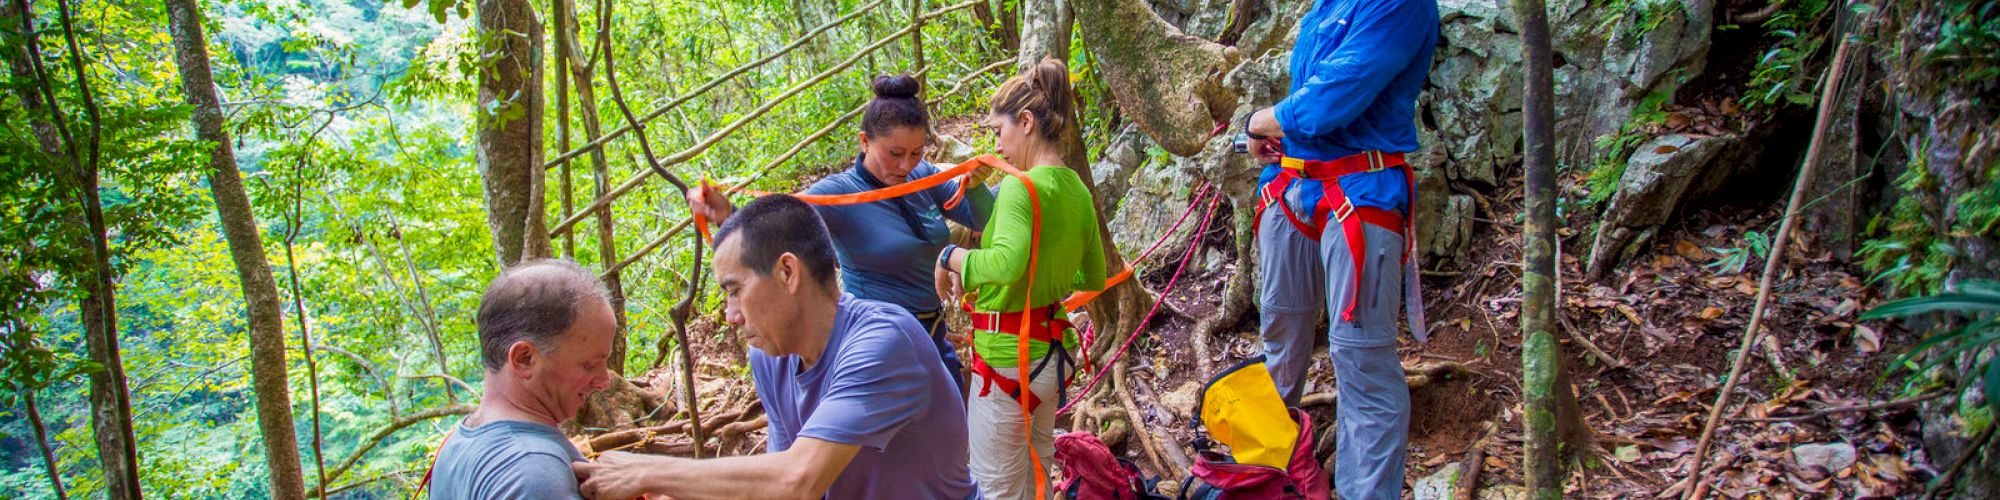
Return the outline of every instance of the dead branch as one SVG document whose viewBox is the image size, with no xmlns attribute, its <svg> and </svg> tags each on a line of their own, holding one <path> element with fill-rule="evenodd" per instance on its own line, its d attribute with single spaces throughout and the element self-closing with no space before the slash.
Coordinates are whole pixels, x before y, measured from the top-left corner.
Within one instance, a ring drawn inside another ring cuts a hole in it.
<svg viewBox="0 0 2000 500">
<path fill-rule="evenodd" d="M 1433 363 L 1422 363 L 1404 366 L 1406 383 L 1412 391 L 1428 386 L 1435 380 L 1446 379 L 1473 373 L 1463 363 L 1452 361 L 1441 361 Z M 1337 402 L 1338 390 L 1310 394 L 1302 397 L 1298 406 L 1302 408 L 1308 407 L 1332 405 Z"/>
<path fill-rule="evenodd" d="M 1625 363 L 1609 354 L 1593 342 L 1580 330 L 1576 328 L 1566 315 L 1556 314 L 1559 322 L 1569 337 L 1584 348 L 1594 358 L 1606 366 L 1615 369 L 1621 369 L 1626 367 Z"/>
<path fill-rule="evenodd" d="M 1476 498 L 1476 491 L 1478 484 L 1478 477 L 1482 470 L 1486 447 L 1497 431 L 1498 427 L 1490 420 L 1484 424 L 1485 432 L 1483 436 L 1472 444 L 1466 458 L 1462 463 L 1460 476 L 1455 491 L 1455 500 L 1471 500 Z"/>
<path fill-rule="evenodd" d="M 390 435 L 400 430 L 424 421 L 447 416 L 470 414 L 475 407 L 468 404 L 457 404 L 448 406 L 429 409 L 396 419 L 361 441 L 361 446 L 344 458 L 340 463 L 327 477 L 328 482 L 336 481 L 357 463 L 369 451 Z"/>
<path fill-rule="evenodd" d="M 1741 417 L 1729 418 L 1730 422 L 1795 422 L 1815 419 L 1836 414 L 1855 412 L 1868 412 L 1909 406 L 1943 397 L 1949 393 L 1943 392 L 1938 392 L 1920 396 L 1892 401 L 1858 405 L 1850 405 L 1825 408 L 1802 414 L 1775 417 L 1755 418 Z"/>
<path fill-rule="evenodd" d="M 1821 158 L 1821 145 L 1832 123 L 1836 99 L 1851 44 L 1844 38 L 1837 48 L 1824 80 L 1815 128 L 1778 232 L 1761 275 L 1754 309 L 1740 348 L 1735 353 L 1731 369 L 1721 390 L 1717 395 L 1694 451 L 1692 485 L 1685 498 L 1698 498 L 1706 491 L 1705 471 L 1701 469 L 1717 425 L 1723 421 L 1722 415 L 1743 371 L 1751 349 L 1762 335 L 1761 324 L 1769 303 L 1772 282 L 1778 272 L 1778 265 L 1788 246 L 1791 233 L 1801 212 L 1803 199 L 1811 184 L 1815 168 Z"/>
<path fill-rule="evenodd" d="M 1965 467 L 1974 456 L 1985 450 L 1994 433 L 1996 425 L 1989 425 L 1968 443 L 1965 451 L 1935 480 L 1926 489 L 1923 500 L 1929 500 L 1935 498 L 1951 489 L 1956 479 L 1957 473 Z"/>
</svg>

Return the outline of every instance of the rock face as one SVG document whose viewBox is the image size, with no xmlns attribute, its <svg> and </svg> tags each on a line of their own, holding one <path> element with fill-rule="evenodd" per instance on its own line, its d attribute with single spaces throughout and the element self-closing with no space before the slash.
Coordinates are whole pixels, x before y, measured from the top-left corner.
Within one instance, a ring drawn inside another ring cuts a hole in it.
<svg viewBox="0 0 2000 500">
<path fill-rule="evenodd" d="M 1470 192 L 1491 192 L 1515 174 L 1521 159 L 1521 47 L 1510 3 L 1493 0 L 1439 0 L 1441 38 L 1426 89 L 1418 101 L 1421 149 L 1409 156 L 1419 172 L 1418 220 L 1419 247 L 1428 259 L 1459 257 L 1472 239 L 1479 204 Z M 1597 162 L 1596 138 L 1619 134 L 1640 104 L 1650 96 L 1669 98 L 1706 64 L 1714 0 L 1635 0 L 1619 7 L 1591 4 L 1583 0 L 1554 0 L 1549 7 L 1558 65 L 1556 72 L 1558 160 L 1567 165 L 1591 165 Z M 1149 244 L 1159 233 L 1158 220 L 1178 215 L 1198 179 L 1220 180 L 1233 194 L 1246 199 L 1257 168 L 1245 157 L 1227 152 L 1228 135 L 1212 138 L 1199 154 L 1185 158 L 1164 154 L 1150 138 L 1127 131 L 1119 135 L 1094 166 L 1101 196 L 1116 199 L 1114 235 L 1122 246 Z M 1239 94 L 1237 117 L 1271 105 L 1284 96 L 1290 77 L 1286 70 L 1298 20 L 1313 2 L 1278 2 L 1245 28 L 1236 48 L 1245 59 L 1224 77 L 1223 87 Z M 1151 0 L 1156 13 L 1193 35 L 1213 37 L 1226 26 L 1229 2 L 1206 0 Z M 1609 224 L 1629 229 L 1606 243 L 1622 247 L 1644 239 L 1661 220 L 1632 220 Z M 1702 155 L 1675 155 L 1677 168 L 1699 170 L 1702 162 L 1716 160 L 1711 146 L 1701 146 Z M 1675 188 L 1624 196 L 1635 200 L 1680 193 L 1688 188 L 1639 183 L 1643 189 Z M 1658 211 L 1621 210 L 1617 216 L 1671 214 L 1681 200 L 1670 199 Z M 1134 209 L 1165 214 L 1126 213 Z"/>
<path fill-rule="evenodd" d="M 1674 213 L 1693 182 L 1725 146 L 1735 141 L 1733 137 L 1692 138 L 1681 134 L 1669 134 L 1655 139 L 1641 146 L 1626 163 L 1625 170 L 1605 211 L 1591 249 L 1588 272 L 1595 277 L 1615 264 L 1632 256 L 1645 247 L 1660 226 Z"/>
</svg>

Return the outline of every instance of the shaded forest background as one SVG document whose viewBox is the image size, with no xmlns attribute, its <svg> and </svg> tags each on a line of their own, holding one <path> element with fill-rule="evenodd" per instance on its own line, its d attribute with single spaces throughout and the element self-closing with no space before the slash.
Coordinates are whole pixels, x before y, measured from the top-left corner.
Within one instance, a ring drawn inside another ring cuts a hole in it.
<svg viewBox="0 0 2000 500">
<path fill-rule="evenodd" d="M 1853 419 L 1737 426 L 1719 453 L 1719 495 L 1764 488 L 1795 495 L 1914 496 L 1961 457 L 1972 457 L 1965 494 L 2000 491 L 2000 458 L 1965 453 L 1991 444 L 1993 330 L 1913 351 L 1924 338 L 1989 316 L 1934 313 L 1905 324 L 1858 317 L 1887 299 L 1943 293 L 2000 273 L 1999 7 L 1980 1 L 1562 0 L 1548 5 L 1554 27 L 1563 345 L 1601 455 L 1575 468 L 1577 493 L 1601 496 L 1664 489 L 1690 472 L 1688 449 L 1747 321 L 1790 187 L 1822 109 L 1838 109 L 1801 226 L 1775 280 L 1771 346 L 1758 346 L 1737 418 L 1759 418 L 1876 401 L 1926 400 Z M 479 74 L 506 63 L 494 34 L 477 31 L 474 1 L 242 0 L 198 4 L 224 121 L 283 311 L 284 377 L 306 485 L 326 481 L 330 496 L 381 498 L 407 495 L 440 434 L 477 398 L 480 370 L 472 321 L 478 293 L 500 267 L 478 148 L 480 124 L 542 120 L 542 160 L 583 145 L 591 120 L 607 131 L 624 124 L 599 64 L 612 55 L 624 100 L 641 113 L 798 41 L 800 47 L 650 121 L 651 148 L 662 154 L 686 149 L 911 21 L 907 1 L 633 0 L 533 3 L 542 30 L 543 104 L 531 113 L 518 95 L 480 97 Z M 151 0 L 6 1 L 0 19 L 8 73 L 0 102 L 0 376 L 0 497 L 53 498 L 52 471 L 72 497 L 101 497 L 111 490 L 93 422 L 91 377 L 110 373 L 90 347 L 92 233 L 103 235 L 141 490 L 165 498 L 272 498 L 253 380 L 250 316 L 209 180 L 211 143 L 197 139 L 164 3 Z M 1083 419 L 1102 431 L 1125 419 L 1163 430 L 1185 420 L 1188 382 L 1255 349 L 1247 227 L 1251 165 L 1206 134 L 1211 113 L 1228 118 L 1281 98 L 1292 28 L 1311 1 L 1125 0 L 1073 7 L 1064 2 L 993 0 L 925 23 L 922 58 L 908 42 L 891 43 L 774 107 L 673 172 L 773 191 L 793 190 L 842 167 L 852 153 L 851 111 L 866 100 L 868 76 L 925 69 L 942 139 L 932 159 L 951 162 L 991 148 L 991 134 L 967 123 L 1012 60 L 1038 51 L 1067 59 L 1081 97 L 1082 144 L 1103 212 L 1124 258 L 1165 236 L 1161 257 L 1143 261 L 1120 326 L 1157 300 L 1166 306 L 1134 354 L 1129 415 Z M 1520 30 L 1510 4 L 1444 0 L 1441 47 L 1420 109 L 1423 235 L 1435 343 L 1405 348 L 1405 362 L 1441 370 L 1418 386 L 1419 415 L 1412 483 L 1480 449 L 1490 458 L 1466 463 L 1496 483 L 1520 483 L 1520 269 L 1522 182 Z M 549 253 L 617 273 L 624 297 L 626 400 L 593 407 L 672 407 L 681 349 L 692 349 L 714 407 L 753 406 L 731 333 L 715 326 L 716 294 L 699 295 L 689 344 L 678 343 L 673 312 L 696 261 L 679 192 L 656 178 L 610 206 L 611 232 L 589 217 L 549 240 Z M 539 206 L 551 226 L 647 166 L 640 144 L 628 138 L 607 143 L 601 173 L 587 154 L 546 172 Z M 1798 466 L 1793 445 L 1851 441 L 1867 458 L 1845 472 Z M 568 7 L 588 82 L 557 83 L 555 14 Z M 1206 235 L 1176 236 L 1166 222 L 1197 203 L 1204 181 L 1226 191 Z M 645 412 L 595 416 L 569 430 L 580 438 L 671 421 Z M 1154 472 L 1174 470 L 1163 444 L 1120 444 Z M 1131 23 L 1223 42 L 1157 46 Z M 1194 261 L 1186 289 L 1164 291 L 1182 250 Z M 1187 73 L 1176 83 L 1133 79 L 1151 64 Z M 1837 63 L 1849 75 L 1831 101 L 1819 93 Z M 61 173 L 70 159 L 99 171 L 90 183 Z M 832 123 L 832 132 L 786 158 L 785 151 Z M 73 149 L 49 154 L 50 122 Z M 865 7 L 874 8 L 818 35 L 815 29 Z M 1856 55 L 1833 56 L 1844 40 Z"/>
</svg>

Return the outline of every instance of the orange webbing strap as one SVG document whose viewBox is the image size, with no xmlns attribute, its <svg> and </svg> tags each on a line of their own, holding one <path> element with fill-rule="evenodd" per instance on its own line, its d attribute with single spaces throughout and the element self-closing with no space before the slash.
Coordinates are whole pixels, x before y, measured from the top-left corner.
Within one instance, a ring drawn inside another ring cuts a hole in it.
<svg viewBox="0 0 2000 500">
<path fill-rule="evenodd" d="M 1002 165 L 1006 164 L 988 156 L 982 156 L 929 176 L 888 187 L 855 193 L 841 194 L 790 194 L 808 204 L 828 206 L 860 204 L 896 198 L 936 187 L 962 176 L 984 165 L 980 159 L 989 159 Z M 719 185 L 714 186 L 727 192 L 741 192 L 755 196 L 763 196 L 777 193 Z M 706 218 L 695 214 L 692 219 L 705 240 L 710 239 Z M 946 203 L 946 208 L 954 207 L 963 196 L 964 184 L 960 184 L 958 194 Z M 706 186 L 710 181 L 704 180 Z"/>
<path fill-rule="evenodd" d="M 1023 413 L 1022 424 L 1023 436 L 1031 462 L 1035 483 L 1036 499 L 1047 499 L 1049 492 L 1044 466 L 1033 448 L 1032 400 L 1032 373 L 1027 361 L 1030 357 L 1029 328 L 1033 326 L 1030 315 L 1033 308 L 1027 306 L 1032 300 L 1032 293 L 1039 255 L 1042 218 L 1037 192 L 1031 180 L 1024 172 L 990 155 L 983 155 L 965 163 L 987 165 L 1012 175 L 1022 182 L 1029 198 L 1032 216 L 1031 237 L 1021 323 L 1023 330 L 1017 333 L 1017 361 L 1018 379 L 1026 388 L 1020 392 L 1019 403 Z M 1059 343 L 1054 348 L 1062 348 Z"/>
<path fill-rule="evenodd" d="M 440 439 L 438 447 L 431 457 L 431 464 L 426 470 L 419 484 L 413 492 L 411 498 L 414 500 L 420 499 L 431 480 L 438 459 L 441 454 L 444 445 L 450 438 L 458 426 L 454 424 L 452 429 L 447 431 L 443 438 Z"/>
</svg>

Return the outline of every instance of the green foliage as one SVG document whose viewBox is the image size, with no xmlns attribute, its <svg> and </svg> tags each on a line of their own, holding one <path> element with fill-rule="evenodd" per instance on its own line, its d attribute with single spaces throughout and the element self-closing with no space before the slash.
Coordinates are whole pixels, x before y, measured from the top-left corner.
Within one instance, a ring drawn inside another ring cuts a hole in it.
<svg viewBox="0 0 2000 500">
<path fill-rule="evenodd" d="M 1944 20 L 1938 30 L 1938 42 L 1924 51 L 1923 60 L 1928 64 L 1944 67 L 1940 74 L 1949 75 L 1953 83 L 1964 85 L 1979 85 L 1991 90 L 1994 81 L 2000 78 L 2000 4 L 1990 1 L 1950 0 L 1937 3 Z"/>
<path fill-rule="evenodd" d="M 1741 100 L 1747 108 L 1783 104 L 1799 106 L 1814 103 L 1817 73 L 1809 69 L 1808 60 L 1818 53 L 1829 37 L 1818 30 L 1824 16 L 1835 3 L 1828 0 L 1798 0 L 1763 23 L 1766 33 L 1776 41 L 1760 55 L 1752 72 L 1746 93 Z"/>
<path fill-rule="evenodd" d="M 1624 174 L 1627 161 L 1640 145 L 1650 138 L 1654 128 L 1666 120 L 1665 105 L 1671 101 L 1672 94 L 1664 92 L 1654 92 L 1644 96 L 1635 107 L 1632 115 L 1620 128 L 1616 134 L 1597 137 L 1594 143 L 1597 154 L 1585 183 L 1587 194 L 1583 202 L 1584 207 L 1599 207 L 1616 192 L 1617 185 Z M 1669 77 L 1679 78 L 1677 69 Z"/>
<path fill-rule="evenodd" d="M 476 397 L 421 376 L 442 373 L 479 384 L 477 337 L 471 321 L 480 293 L 495 271 L 472 132 L 482 111 L 475 92 L 481 38 L 468 22 L 472 1 L 249 0 L 205 3 L 214 68 L 235 150 L 281 291 L 301 443 L 310 443 L 304 355 L 316 355 L 327 468 L 365 445 L 365 439 L 394 417 Z M 214 222 L 204 176 L 209 145 L 193 141 L 158 1 L 94 0 L 75 3 L 91 78 L 104 107 L 104 197 L 119 280 L 118 312 L 146 492 L 153 497 L 267 498 L 264 460 L 252 403 L 243 302 L 227 246 Z M 55 181 L 40 154 L 10 86 L 0 92 L 0 228 L 0 310 L 1 393 L 36 389 L 63 477 L 77 499 L 102 495 L 80 370 L 87 369 L 70 274 L 77 232 L 64 218 L 76 212 Z M 635 113 L 646 112 L 865 3 L 756 0 L 617 0 L 609 28 L 619 79 Z M 855 150 L 851 121 L 766 174 L 756 170 L 804 137 L 865 102 L 870 75 L 915 71 L 906 39 L 799 95 L 676 170 L 771 191 L 792 190 L 846 164 Z M 909 23 L 909 2 L 891 1 L 762 68 L 756 68 L 648 124 L 648 137 L 661 155 L 684 149 L 789 87 Z M 686 291 L 680 275 L 696 264 L 683 235 L 625 269 L 630 371 L 642 370 L 672 329 L 667 309 Z M 961 12 L 931 20 L 924 29 L 930 97 L 973 71 L 1005 56 L 971 14 Z M 628 258 L 687 216 L 678 192 L 652 181 L 613 203 L 615 260 Z M 402 477 L 421 463 L 451 419 L 439 419 L 392 434 L 332 486 L 383 476 Z M 566 124 L 556 117 L 555 67 L 544 68 L 546 157 L 558 154 L 560 126 L 568 126 L 571 149 L 584 143 L 580 107 L 595 108 L 607 132 L 625 125 L 595 67 L 596 102 L 575 102 Z M 0 451 L 0 498 L 40 498 L 48 485 L 34 448 Z M 575 209 L 595 198 L 588 155 L 547 176 L 549 222 L 565 217 L 560 186 L 569 181 Z M 1096 136 L 1111 128 L 1107 94 L 1083 50 L 1071 61 L 1086 105 L 1085 132 Z M 1003 70 L 972 79 L 963 92 L 932 107 L 938 118 L 978 115 Z M 640 174 L 638 144 L 628 135 L 606 145 L 611 186 Z M 594 220 L 576 226 L 575 261 L 603 269 Z M 598 1 L 577 5 L 582 58 L 597 52 Z M 55 85 L 73 129 L 82 123 L 66 64 Z M 402 482 L 379 481 L 351 490 L 350 495 L 379 498 L 408 495 Z M 0 407 L 0 436 L 30 435 L 15 413 Z M 309 323 L 318 349 L 303 349 L 297 325 Z M 990 133 L 958 138 L 989 151 Z M 553 20 L 542 1 L 538 16 Z"/>
<path fill-rule="evenodd" d="M 1622 24 L 1624 28 L 1617 33 L 1628 47 L 1636 47 L 1646 35 L 1671 18 L 1673 14 L 1685 11 L 1679 0 L 1613 0 L 1604 6 L 1595 33 L 1610 33 Z"/>
<path fill-rule="evenodd" d="M 1904 366 L 1915 365 L 1914 373 L 1921 374 L 1949 363 L 1956 363 L 1963 354 L 1976 358 L 2000 345 L 2000 282 L 1988 280 L 1969 280 L 1962 283 L 1954 290 L 1934 295 L 1901 299 L 1877 306 L 1863 315 L 1861 319 L 1900 318 L 1932 314 L 1945 314 L 1961 319 L 1965 323 L 1943 331 L 1927 335 L 1896 360 L 1895 365 Z M 1994 356 L 1985 356 L 1976 362 L 1970 374 L 1977 376 L 1986 401 L 1988 414 L 2000 413 L 2000 363 L 1994 362 Z"/>
<path fill-rule="evenodd" d="M 1988 165 L 1983 171 L 1983 180 L 1976 180 L 1945 204 L 1935 193 L 1940 192 L 1940 180 L 1932 172 L 1926 145 L 1911 153 L 1912 160 L 1894 182 L 1894 188 L 1901 194 L 1889 211 L 1872 219 L 1866 231 L 1872 238 L 1863 242 L 1857 254 L 1863 268 L 1874 274 L 1870 282 L 1883 281 L 1900 294 L 1934 294 L 1940 292 L 1948 274 L 1965 253 L 1952 242 L 1958 238 L 1993 238 L 2000 235 L 2000 164 Z M 1945 205 L 1951 207 L 1948 218 L 1933 214 L 1944 210 Z"/>
<path fill-rule="evenodd" d="M 1720 258 L 1704 266 L 1711 269 L 1718 275 L 1729 275 L 1741 273 L 1751 259 L 1765 259 L 1769 252 L 1771 242 L 1769 237 L 1758 231 L 1746 231 L 1742 236 L 1741 240 L 1742 244 L 1734 247 L 1722 248 L 1711 247 L 1710 250 L 1718 254 Z"/>
</svg>

